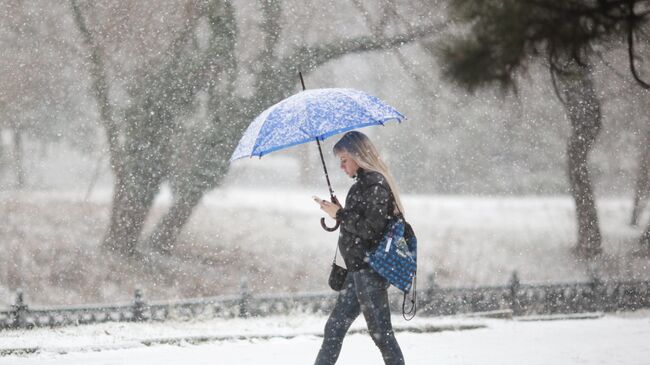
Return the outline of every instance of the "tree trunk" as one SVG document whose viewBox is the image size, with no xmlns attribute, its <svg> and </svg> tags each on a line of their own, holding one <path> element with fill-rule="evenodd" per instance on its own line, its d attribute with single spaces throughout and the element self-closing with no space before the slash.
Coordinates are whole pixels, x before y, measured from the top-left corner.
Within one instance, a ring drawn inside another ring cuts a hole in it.
<svg viewBox="0 0 650 365">
<path fill-rule="evenodd" d="M 312 161 L 312 156 L 315 152 L 314 143 L 309 143 L 302 146 L 297 151 L 299 166 L 299 175 L 300 183 L 302 187 L 306 187 L 311 186 L 313 182 L 314 172 L 314 168 L 319 168 L 321 164 L 320 160 L 316 161 Z M 322 167 L 320 170 L 322 171 Z"/>
<path fill-rule="evenodd" d="M 103 54 L 101 47 L 94 39 L 93 35 L 87 25 L 77 0 L 71 0 L 70 2 L 76 26 L 83 38 L 85 45 L 89 48 L 90 71 L 92 91 L 97 103 L 100 119 L 105 129 L 110 153 L 110 164 L 112 168 L 114 178 L 112 207 L 110 223 L 102 244 L 103 249 L 123 255 L 132 256 L 135 252 L 136 245 L 142 225 L 146 216 L 146 207 L 135 200 L 129 200 L 134 194 L 130 192 L 137 190 L 133 185 L 133 181 L 129 181 L 125 167 L 126 156 L 120 138 L 120 127 L 113 117 L 113 112 L 109 97 L 109 86 Z M 147 199 L 140 199 L 141 202 Z"/>
<path fill-rule="evenodd" d="M 16 179 L 16 188 L 20 189 L 24 188 L 26 180 L 25 175 L 24 163 L 23 158 L 23 150 L 22 135 L 19 129 L 13 129 L 13 156 L 12 161 L 15 179 Z"/>
<path fill-rule="evenodd" d="M 601 251 L 601 234 L 599 228 L 598 216 L 587 161 L 592 144 L 582 133 L 575 133 L 570 137 L 568 149 L 569 160 L 568 165 L 571 190 L 576 206 L 576 211 L 578 227 L 578 242 L 576 247 L 576 251 L 580 256 L 588 258 L 598 255 Z"/>
<path fill-rule="evenodd" d="M 561 72 L 556 73 L 561 86 L 560 94 L 564 97 L 563 101 L 572 129 L 568 144 L 568 173 L 571 191 L 576 207 L 578 234 L 578 240 L 575 251 L 578 256 L 585 258 L 591 258 L 601 253 L 601 233 L 599 227 L 599 222 L 588 164 L 588 157 L 601 128 L 600 102 L 597 98 L 593 83 L 591 71 L 588 66 L 579 65 L 574 62 L 568 62 Z"/>
<path fill-rule="evenodd" d="M 113 200 L 110 223 L 109 228 L 102 244 L 103 248 L 111 252 L 127 256 L 133 256 L 136 252 L 136 247 L 140 237 L 146 217 L 152 205 L 161 183 L 161 179 L 157 179 L 148 178 L 148 183 L 137 183 L 138 180 L 143 181 L 143 176 L 138 176 L 132 172 L 127 176 L 116 176 L 116 181 L 114 185 Z M 129 172 L 128 168 L 122 171 Z"/>
<path fill-rule="evenodd" d="M 642 145 L 644 150 L 640 162 L 639 175 L 637 179 L 637 189 L 635 197 L 635 204 L 633 214 L 633 223 L 637 223 L 638 219 L 642 212 L 645 204 L 650 193 L 650 129 L 648 129 L 645 134 L 645 138 Z M 642 251 L 650 253 L 650 221 L 646 227 L 639 240 Z"/>
<path fill-rule="evenodd" d="M 5 148 L 2 139 L 2 129 L 0 129 L 0 176 L 2 176 L 6 167 L 7 160 Z M 0 190 L 4 190 L 5 186 L 5 185 L 0 183 Z"/>
<path fill-rule="evenodd" d="M 644 134 L 641 144 L 640 142 L 641 149 L 639 157 L 639 164 L 637 176 L 631 221 L 631 226 L 637 226 L 639 217 L 641 214 L 646 203 L 646 201 L 650 192 L 650 127 Z"/>
<path fill-rule="evenodd" d="M 187 223 L 195 207 L 199 202 L 205 192 L 199 191 L 194 192 L 186 192 L 177 197 L 167 213 L 158 223 L 151 234 L 148 238 L 145 244 L 146 247 L 151 247 L 158 252 L 165 254 L 169 254 L 173 249 L 178 237 L 186 223 Z"/>
<path fill-rule="evenodd" d="M 645 230 L 642 234 L 639 240 L 639 245 L 640 243 L 641 248 L 647 252 L 650 252 L 650 221 L 649 223 Z"/>
</svg>

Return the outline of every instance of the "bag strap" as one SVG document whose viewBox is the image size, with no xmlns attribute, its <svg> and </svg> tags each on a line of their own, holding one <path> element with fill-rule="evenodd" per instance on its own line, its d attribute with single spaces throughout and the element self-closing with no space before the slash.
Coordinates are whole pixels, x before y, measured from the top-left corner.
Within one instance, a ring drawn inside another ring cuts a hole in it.
<svg viewBox="0 0 650 365">
<path fill-rule="evenodd" d="M 336 262 L 338 251 L 338 243 L 335 248 L 335 253 L 333 261 L 333 264 L 336 264 Z"/>
<path fill-rule="evenodd" d="M 415 317 L 417 309 L 417 267 L 413 279 L 413 288 L 411 300 L 410 299 L 411 304 L 411 308 L 406 312 L 406 304 L 407 294 L 405 291 L 403 298 L 402 310 L 403 318 L 407 321 L 409 321 Z M 403 218 L 403 213 L 400 209 L 398 205 L 391 189 L 389 190 L 394 206 Z"/>
<path fill-rule="evenodd" d="M 400 209 L 398 204 L 392 191 L 389 186 L 389 191 L 392 202 L 394 206 L 393 207 L 393 213 L 396 208 L 398 212 L 399 212 L 399 214 L 403 216 L 403 212 Z"/>
<path fill-rule="evenodd" d="M 404 293 L 402 309 L 403 318 L 407 321 L 409 321 L 415 317 L 417 309 L 417 269 L 413 281 L 414 281 L 413 286 L 413 293 L 412 297 L 410 301 L 411 303 L 411 307 L 407 313 L 406 309 L 406 304 L 407 292 Z"/>
</svg>

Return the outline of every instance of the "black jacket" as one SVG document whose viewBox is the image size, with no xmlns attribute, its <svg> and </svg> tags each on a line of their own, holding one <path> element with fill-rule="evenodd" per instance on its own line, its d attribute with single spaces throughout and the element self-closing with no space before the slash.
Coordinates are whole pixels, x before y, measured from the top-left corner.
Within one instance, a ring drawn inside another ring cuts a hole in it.
<svg viewBox="0 0 650 365">
<path fill-rule="evenodd" d="M 365 261 L 367 251 L 374 249 L 378 244 L 391 218 L 394 207 L 389 185 L 383 175 L 377 172 L 367 171 L 359 168 L 355 182 L 351 187 L 346 198 L 345 207 L 339 210 L 336 216 L 341 222 L 338 245 L 348 270 L 355 271 L 370 267 Z"/>
</svg>

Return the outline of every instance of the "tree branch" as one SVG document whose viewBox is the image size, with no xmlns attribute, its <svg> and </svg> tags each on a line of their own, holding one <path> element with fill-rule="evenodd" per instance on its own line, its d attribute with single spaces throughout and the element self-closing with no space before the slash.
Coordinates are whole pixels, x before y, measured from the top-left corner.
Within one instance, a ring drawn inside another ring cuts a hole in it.
<svg viewBox="0 0 650 365">
<path fill-rule="evenodd" d="M 94 41 L 92 33 L 88 27 L 83 16 L 77 0 L 71 0 L 70 3 L 75 23 L 81 34 L 86 45 L 90 51 L 90 72 L 92 80 L 92 89 L 98 104 L 100 119 L 105 126 L 109 145 L 111 165 L 115 173 L 118 174 L 122 167 L 122 147 L 120 143 L 120 129 L 113 117 L 109 97 L 109 87 L 106 74 L 104 61 L 101 49 Z"/>
<path fill-rule="evenodd" d="M 624 11 L 626 6 L 633 7 L 637 4 L 649 3 L 650 0 L 626 0 L 604 1 L 598 1 L 598 5 L 594 6 L 589 6 L 579 2 L 577 3 L 568 1 L 562 5 L 557 5 L 555 1 L 541 0 L 529 0 L 528 3 L 541 8 L 563 14 L 569 14 L 577 16 L 585 16 L 593 18 L 600 17 L 616 22 L 626 20 L 628 16 Z"/>
<path fill-rule="evenodd" d="M 383 37 L 379 38 L 370 36 L 359 37 L 354 39 L 342 40 L 321 46 L 315 47 L 306 46 L 297 48 L 293 53 L 282 60 L 282 64 L 289 65 L 293 68 L 307 70 L 315 68 L 329 61 L 340 57 L 346 54 L 389 49 L 401 46 L 415 40 L 436 34 L 440 31 L 440 27 L 431 27 L 420 27 L 411 32 L 391 37 Z"/>
<path fill-rule="evenodd" d="M 559 70 L 549 55 L 549 68 L 551 79 L 552 84 L 554 92 L 559 101 L 566 107 L 567 105 L 567 101 L 563 98 L 558 86 L 556 76 L 556 72 L 559 72 Z"/>
<path fill-rule="evenodd" d="M 628 54 L 630 69 L 632 74 L 634 78 L 641 87 L 647 90 L 650 89 L 650 85 L 641 79 L 637 72 L 634 60 L 635 59 L 634 48 L 634 25 L 636 21 L 636 17 L 634 11 L 634 4 L 629 2 L 629 13 L 627 38 L 628 46 Z"/>
<path fill-rule="evenodd" d="M 264 46 L 255 61 L 255 85 L 256 95 L 254 102 L 260 104 L 265 104 L 270 101 L 268 98 L 275 94 L 274 91 L 278 86 L 279 82 L 277 72 L 275 68 L 278 62 L 276 51 L 277 50 L 282 28 L 280 22 L 282 11 L 281 5 L 279 0 L 261 0 L 262 16 L 262 22 L 260 26 L 263 33 L 263 38 Z M 286 78 L 286 75 L 281 76 Z"/>
<path fill-rule="evenodd" d="M 625 81 L 626 82 L 631 83 L 628 76 L 625 75 L 618 70 L 610 63 L 606 60 L 601 52 L 594 52 L 599 59 L 606 67 L 612 71 L 614 75 L 618 77 L 621 81 Z"/>
</svg>

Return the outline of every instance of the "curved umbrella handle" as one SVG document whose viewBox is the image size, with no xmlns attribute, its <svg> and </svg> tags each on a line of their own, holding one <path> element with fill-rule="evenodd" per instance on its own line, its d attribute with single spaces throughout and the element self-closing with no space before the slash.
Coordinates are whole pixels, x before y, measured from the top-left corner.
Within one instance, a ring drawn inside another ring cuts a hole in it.
<svg viewBox="0 0 650 365">
<path fill-rule="evenodd" d="M 325 218 L 321 218 L 320 223 L 321 223 L 321 227 L 326 231 L 331 232 L 335 231 L 339 228 L 340 224 L 340 220 L 336 220 L 336 223 L 334 227 L 327 227 L 326 223 L 325 222 Z M 336 196 L 332 194 L 331 197 L 331 202 L 339 206 L 340 207 L 341 206 Z"/>
<path fill-rule="evenodd" d="M 337 220 L 335 226 L 330 228 L 329 226 L 328 228 L 325 222 L 325 218 L 321 218 L 320 223 L 322 228 L 327 231 L 330 232 L 336 231 L 339 227 L 340 225 L 340 221 Z"/>
</svg>

